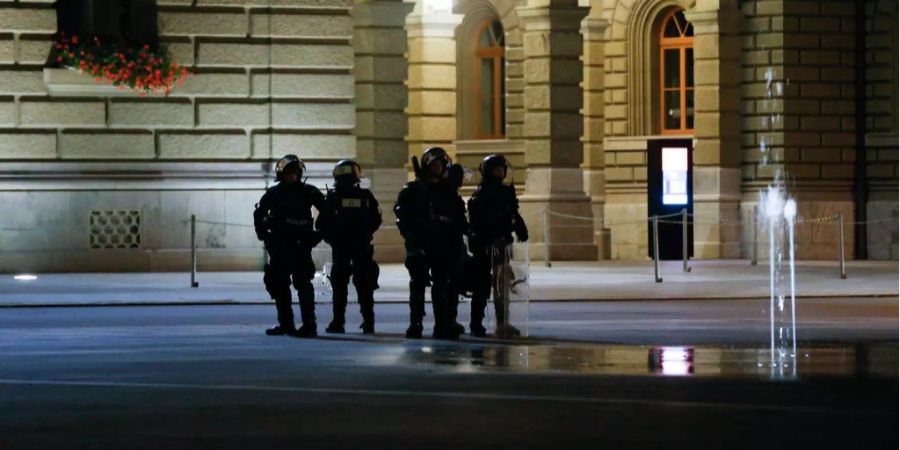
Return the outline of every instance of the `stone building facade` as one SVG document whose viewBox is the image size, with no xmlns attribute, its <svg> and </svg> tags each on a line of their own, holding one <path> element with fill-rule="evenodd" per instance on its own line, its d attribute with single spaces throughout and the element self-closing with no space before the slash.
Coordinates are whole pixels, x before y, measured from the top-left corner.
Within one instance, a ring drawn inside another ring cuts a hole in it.
<svg viewBox="0 0 900 450">
<path fill-rule="evenodd" d="M 353 156 L 362 164 L 385 213 L 387 226 L 376 236 L 377 255 L 383 261 L 399 261 L 404 253 L 389 210 L 401 185 L 410 177 L 409 157 L 434 144 L 446 147 L 455 159 L 474 170 L 483 156 L 500 151 L 511 160 L 524 215 L 532 230 L 532 257 L 562 259 L 643 259 L 648 254 L 648 184 L 654 173 L 648 148 L 661 138 L 689 142 L 692 159 L 693 256 L 700 258 L 748 258 L 753 228 L 748 225 L 760 191 L 778 178 L 798 200 L 800 217 L 845 215 L 846 254 L 897 260 L 898 54 L 896 1 L 804 0 L 156 0 L 159 40 L 172 57 L 196 73 L 168 95 L 141 96 L 100 85 L 78 72 L 44 67 L 57 23 L 53 2 L 45 0 L 0 0 L 0 238 L 0 271 L 137 270 L 179 270 L 188 266 L 190 233 L 186 220 L 196 214 L 200 269 L 259 269 L 265 257 L 249 225 L 253 204 L 272 181 L 273 160 L 290 151 L 307 160 L 309 181 L 324 188 L 334 161 Z M 838 233 L 834 221 L 798 224 L 798 257 L 816 259 L 834 258 Z M 853 220 L 894 219 L 854 226 Z M 471 193 L 476 176 L 463 189 Z"/>
</svg>

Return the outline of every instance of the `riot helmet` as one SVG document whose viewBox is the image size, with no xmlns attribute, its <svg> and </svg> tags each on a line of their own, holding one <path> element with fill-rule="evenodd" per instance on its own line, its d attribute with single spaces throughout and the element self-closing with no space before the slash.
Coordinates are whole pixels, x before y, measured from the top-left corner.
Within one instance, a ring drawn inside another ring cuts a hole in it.
<svg viewBox="0 0 900 450">
<path fill-rule="evenodd" d="M 492 154 L 484 158 L 480 166 L 481 175 L 483 180 L 493 180 L 502 181 L 508 174 L 510 165 L 507 160 L 503 155 L 496 154 Z"/>
<path fill-rule="evenodd" d="M 445 150 L 440 147 L 430 147 L 423 151 L 421 169 L 427 178 L 444 178 L 447 174 L 451 163 L 451 159 Z M 431 166 L 437 167 L 438 163 L 439 161 L 441 173 L 432 172 Z"/>
<path fill-rule="evenodd" d="M 338 162 L 334 168 L 332 174 L 336 183 L 349 184 L 355 184 L 361 182 L 361 166 L 353 160 L 346 159 Z"/>
<path fill-rule="evenodd" d="M 306 169 L 305 164 L 299 157 L 293 154 L 288 154 L 279 159 L 275 166 L 276 181 L 282 181 L 283 175 L 285 171 L 291 168 L 296 168 L 299 180 L 301 178 Z"/>
</svg>

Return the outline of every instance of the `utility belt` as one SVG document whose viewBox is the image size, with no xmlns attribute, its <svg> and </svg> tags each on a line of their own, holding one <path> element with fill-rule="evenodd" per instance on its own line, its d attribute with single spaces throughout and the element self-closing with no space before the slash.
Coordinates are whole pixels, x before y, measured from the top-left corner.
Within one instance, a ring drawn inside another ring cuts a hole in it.
<svg viewBox="0 0 900 450">
<path fill-rule="evenodd" d="M 366 235 L 366 236 L 350 234 L 343 234 L 345 235 L 332 238 L 330 238 L 332 247 L 338 247 L 344 249 L 356 249 L 370 247 L 373 237 L 372 235 Z"/>
<path fill-rule="evenodd" d="M 313 228 L 313 222 L 312 218 L 288 218 L 276 220 L 271 229 L 273 240 L 283 245 L 285 244 L 295 246 L 306 246 L 313 247 L 321 241 L 321 237 Z"/>
<path fill-rule="evenodd" d="M 285 218 L 283 219 L 276 219 L 274 222 L 273 231 L 279 234 L 288 234 L 297 233 L 301 234 L 306 233 L 311 233 L 313 230 L 313 222 L 312 218 Z"/>
</svg>

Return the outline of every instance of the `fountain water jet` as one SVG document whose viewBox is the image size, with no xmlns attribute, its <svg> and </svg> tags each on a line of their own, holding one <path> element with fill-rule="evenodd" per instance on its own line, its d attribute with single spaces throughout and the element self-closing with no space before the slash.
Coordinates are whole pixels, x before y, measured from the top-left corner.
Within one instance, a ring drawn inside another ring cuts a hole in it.
<svg viewBox="0 0 900 450">
<path fill-rule="evenodd" d="M 788 369 L 791 375 L 796 375 L 796 301 L 794 234 L 794 227 L 796 222 L 797 208 L 795 200 L 787 197 L 781 184 L 777 181 L 764 192 L 760 192 L 760 219 L 768 230 L 769 249 L 770 295 L 769 313 L 770 327 L 770 364 L 774 374 L 787 375 L 784 369 Z M 786 301 L 790 303 L 788 312 Z"/>
</svg>

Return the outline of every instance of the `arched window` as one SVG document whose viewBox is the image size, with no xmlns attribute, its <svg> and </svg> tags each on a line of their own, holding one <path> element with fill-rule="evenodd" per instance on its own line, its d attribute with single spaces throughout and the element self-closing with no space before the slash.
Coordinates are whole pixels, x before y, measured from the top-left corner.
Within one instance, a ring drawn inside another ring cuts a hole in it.
<svg viewBox="0 0 900 450">
<path fill-rule="evenodd" d="M 693 26 L 686 19 L 682 10 L 674 10 L 662 19 L 659 36 L 660 58 L 660 126 L 661 134 L 680 134 L 694 129 L 694 109 Z"/>
<path fill-rule="evenodd" d="M 478 139 L 500 139 L 505 137 L 505 45 L 504 32 L 501 22 L 494 20 L 482 26 L 479 32 L 475 54 L 477 66 L 477 87 L 476 91 L 477 99 L 475 116 Z"/>
</svg>

